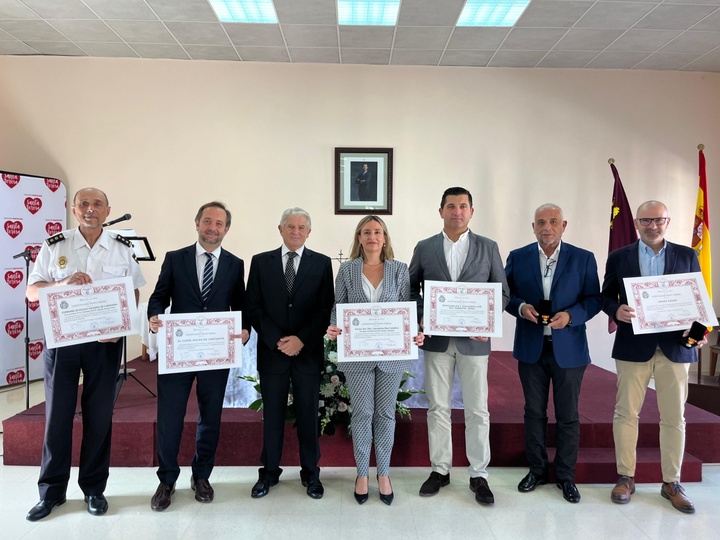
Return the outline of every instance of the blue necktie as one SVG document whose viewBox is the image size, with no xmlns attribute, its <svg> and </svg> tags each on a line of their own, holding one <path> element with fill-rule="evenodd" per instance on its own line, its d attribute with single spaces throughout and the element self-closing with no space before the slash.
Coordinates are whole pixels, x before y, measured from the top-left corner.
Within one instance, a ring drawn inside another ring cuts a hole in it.
<svg viewBox="0 0 720 540">
<path fill-rule="evenodd" d="M 203 274 L 201 291 L 201 295 L 203 303 L 206 303 L 212 285 L 213 279 L 213 254 L 206 252 L 205 255 L 207 259 L 205 263 Z"/>
</svg>

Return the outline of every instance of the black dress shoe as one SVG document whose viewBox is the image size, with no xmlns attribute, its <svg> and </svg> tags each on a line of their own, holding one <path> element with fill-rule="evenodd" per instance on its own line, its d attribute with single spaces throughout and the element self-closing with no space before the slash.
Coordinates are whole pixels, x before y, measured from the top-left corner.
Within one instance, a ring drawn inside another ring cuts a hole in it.
<svg viewBox="0 0 720 540">
<path fill-rule="evenodd" d="M 445 475 L 441 475 L 440 473 L 433 471 L 428 478 L 422 485 L 419 491 L 419 496 L 431 496 L 436 494 L 439 492 L 440 488 L 449 485 L 450 481 L 449 473 Z"/>
<path fill-rule="evenodd" d="M 26 518 L 29 521 L 37 521 L 47 517 L 55 506 L 60 506 L 66 502 L 66 498 L 64 497 L 61 499 L 42 499 L 27 513 Z"/>
<path fill-rule="evenodd" d="M 574 482 L 567 480 L 562 481 L 557 481 L 557 487 L 562 490 L 563 496 L 568 502 L 572 503 L 576 503 L 580 502 L 581 497 L 577 488 Z"/>
<path fill-rule="evenodd" d="M 302 486 L 307 488 L 307 495 L 314 499 L 321 499 L 324 494 L 324 488 L 322 484 L 319 480 L 313 480 L 309 481 L 301 480 Z"/>
<path fill-rule="evenodd" d="M 367 492 L 363 494 L 357 493 L 356 489 L 358 477 L 356 477 L 355 485 L 354 490 L 354 497 L 358 504 L 362 505 L 363 504 L 367 501 L 369 496 L 368 492 Z"/>
<path fill-rule="evenodd" d="M 494 504 L 494 496 L 489 487 L 487 480 L 482 477 L 478 477 L 474 478 L 470 478 L 469 484 L 470 490 L 474 492 L 476 502 L 483 504 Z"/>
<path fill-rule="evenodd" d="M 154 511 L 163 511 L 169 507 L 172 501 L 171 498 L 175 491 L 175 484 L 169 485 L 171 484 L 160 483 L 156 491 L 151 500 L 151 509 Z"/>
<path fill-rule="evenodd" d="M 534 472 L 529 472 L 521 481 L 518 485 L 518 491 L 524 493 L 533 491 L 538 485 L 543 485 L 547 484 L 547 476 L 539 476 L 533 473 Z"/>
<path fill-rule="evenodd" d="M 108 502 L 103 494 L 99 494 L 97 495 L 86 495 L 84 499 L 88 506 L 87 507 L 88 512 L 92 515 L 98 516 L 103 515 L 107 512 L 108 508 Z"/>
<path fill-rule="evenodd" d="M 201 479 L 195 478 L 193 474 L 191 477 L 191 488 L 195 493 L 195 499 L 199 502 L 204 503 L 208 503 L 213 501 L 214 497 L 214 491 L 212 487 L 207 479 Z"/>
<path fill-rule="evenodd" d="M 271 479 L 268 477 L 263 477 L 258 480 L 253 487 L 251 493 L 251 498 L 260 498 L 266 496 L 269 492 L 271 486 L 277 485 L 278 481 L 277 479 Z"/>
</svg>

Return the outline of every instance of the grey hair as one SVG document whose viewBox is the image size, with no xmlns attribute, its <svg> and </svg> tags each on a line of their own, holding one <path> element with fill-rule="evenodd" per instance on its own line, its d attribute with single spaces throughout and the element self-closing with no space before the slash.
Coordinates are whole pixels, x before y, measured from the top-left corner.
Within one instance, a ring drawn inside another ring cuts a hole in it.
<svg viewBox="0 0 720 540">
<path fill-rule="evenodd" d="M 285 210 L 282 215 L 280 221 L 280 227 L 283 227 L 286 223 L 289 217 L 295 215 L 299 215 L 306 218 L 307 222 L 308 229 L 312 229 L 311 218 L 307 211 L 299 207 L 292 207 Z"/>
<path fill-rule="evenodd" d="M 562 220 L 563 219 L 564 219 L 563 211 L 562 210 L 558 205 L 551 203 L 545 203 L 538 207 L 535 211 L 535 216 L 539 212 L 546 210 L 554 210 L 559 212 Z"/>
</svg>

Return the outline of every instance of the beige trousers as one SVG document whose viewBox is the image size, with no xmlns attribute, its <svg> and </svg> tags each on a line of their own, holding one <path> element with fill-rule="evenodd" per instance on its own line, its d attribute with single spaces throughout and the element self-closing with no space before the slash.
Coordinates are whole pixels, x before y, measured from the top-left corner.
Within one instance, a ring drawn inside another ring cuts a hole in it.
<svg viewBox="0 0 720 540">
<path fill-rule="evenodd" d="M 635 362 L 616 360 L 618 382 L 615 411 L 613 421 L 613 430 L 618 475 L 635 476 L 639 416 L 650 380 L 654 378 L 660 421 L 659 439 L 663 482 L 679 482 L 685 444 L 685 427 L 684 410 L 688 392 L 688 383 L 689 363 L 673 363 L 658 349 L 653 357 L 647 362 Z"/>
<path fill-rule="evenodd" d="M 490 423 L 487 403 L 488 393 L 487 376 L 488 356 L 466 356 L 457 351 L 454 338 L 451 338 L 447 349 L 444 353 L 432 352 L 424 352 L 425 366 L 425 387 L 430 405 L 427 416 L 430 459 L 433 471 L 446 475 L 452 466 L 451 404 L 455 370 L 457 371 L 461 386 L 464 407 L 466 455 L 470 464 L 469 469 L 470 477 L 488 477 L 487 469 L 490 459 L 490 443 L 489 439 Z"/>
</svg>

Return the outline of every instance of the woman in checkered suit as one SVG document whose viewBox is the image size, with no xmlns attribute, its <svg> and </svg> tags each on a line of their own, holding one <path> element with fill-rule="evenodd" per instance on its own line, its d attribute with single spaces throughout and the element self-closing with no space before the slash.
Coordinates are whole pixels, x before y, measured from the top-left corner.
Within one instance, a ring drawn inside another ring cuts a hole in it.
<svg viewBox="0 0 720 540">
<path fill-rule="evenodd" d="M 403 373 L 411 368 L 411 361 L 354 361 L 339 363 L 339 369 L 345 373 L 352 408 L 351 427 L 357 472 L 354 494 L 358 503 L 363 504 L 368 498 L 368 478 L 371 447 L 374 441 L 380 499 L 389 506 L 394 498 L 389 475 L 389 467 L 394 437 L 396 401 L 398 389 Z M 393 302 L 410 300 L 410 284 L 408 268 L 406 264 L 393 259 L 393 251 L 386 225 L 380 217 L 370 215 L 361 219 L 356 228 L 349 260 L 342 264 L 336 279 L 335 304 L 344 303 Z M 342 331 L 336 324 L 336 311 L 334 307 L 331 317 L 331 324 L 327 332 L 330 339 L 335 339 Z M 421 332 L 414 339 L 419 346 L 423 344 L 423 336 Z"/>
</svg>

